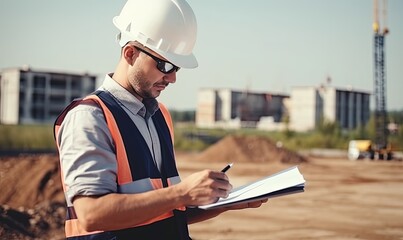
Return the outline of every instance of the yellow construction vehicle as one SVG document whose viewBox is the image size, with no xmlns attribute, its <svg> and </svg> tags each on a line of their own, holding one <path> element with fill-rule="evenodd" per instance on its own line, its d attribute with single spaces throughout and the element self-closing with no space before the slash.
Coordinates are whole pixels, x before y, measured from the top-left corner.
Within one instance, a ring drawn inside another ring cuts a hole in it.
<svg viewBox="0 0 403 240">
<path fill-rule="evenodd" d="M 372 142 L 369 140 L 352 140 L 349 142 L 348 151 L 348 158 L 351 160 L 355 160 L 365 158 L 369 158 L 371 157 L 372 147 L 371 148 Z"/>
<path fill-rule="evenodd" d="M 370 140 L 352 140 L 349 142 L 348 151 L 348 158 L 351 160 L 365 159 L 369 159 L 390 160 L 393 158 L 393 148 L 390 143 L 385 147 L 380 148 Z"/>
</svg>

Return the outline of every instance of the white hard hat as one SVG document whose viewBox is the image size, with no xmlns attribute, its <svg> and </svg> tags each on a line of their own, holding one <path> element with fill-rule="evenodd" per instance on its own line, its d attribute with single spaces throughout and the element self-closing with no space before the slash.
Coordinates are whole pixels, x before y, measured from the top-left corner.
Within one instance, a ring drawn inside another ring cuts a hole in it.
<svg viewBox="0 0 403 240">
<path fill-rule="evenodd" d="M 114 25 L 120 30 L 117 39 L 122 47 L 130 41 L 137 41 L 165 58 L 177 66 L 184 68 L 194 68 L 198 66 L 197 61 L 192 51 L 196 41 L 197 29 L 196 19 L 193 11 L 189 5 L 185 0 L 128 0 L 122 10 L 119 16 L 113 18 Z"/>
</svg>

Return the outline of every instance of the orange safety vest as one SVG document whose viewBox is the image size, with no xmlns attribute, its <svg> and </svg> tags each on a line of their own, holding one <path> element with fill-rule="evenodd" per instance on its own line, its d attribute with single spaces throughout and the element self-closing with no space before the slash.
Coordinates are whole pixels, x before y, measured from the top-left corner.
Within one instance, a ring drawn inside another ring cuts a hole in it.
<svg viewBox="0 0 403 240">
<path fill-rule="evenodd" d="M 180 182 L 175 162 L 173 147 L 173 124 L 169 113 L 163 104 L 159 104 L 160 109 L 151 117 L 156 127 L 161 145 L 162 161 L 161 173 L 157 168 L 147 145 L 140 132 L 127 114 L 120 106 L 109 92 L 105 91 L 98 91 L 82 99 L 75 100 L 68 106 L 64 110 L 55 121 L 54 130 L 57 147 L 60 143 L 57 140 L 60 127 L 68 111 L 83 102 L 88 101 L 92 101 L 98 104 L 103 111 L 107 125 L 110 131 L 115 145 L 115 149 L 117 164 L 117 184 L 119 193 L 139 193 L 167 187 Z M 93 232 L 87 232 L 80 224 L 75 213 L 74 208 L 72 203 L 67 202 L 67 216 L 65 224 L 65 230 L 67 239 L 100 239 L 118 237 L 115 239 L 165 239 L 169 236 L 179 239 L 189 239 L 187 224 L 185 213 L 186 208 L 184 207 L 165 213 L 157 217 L 137 225 L 132 228 L 106 232 L 101 231 Z M 67 192 L 67 187 L 64 182 L 62 175 L 63 190 Z"/>
</svg>

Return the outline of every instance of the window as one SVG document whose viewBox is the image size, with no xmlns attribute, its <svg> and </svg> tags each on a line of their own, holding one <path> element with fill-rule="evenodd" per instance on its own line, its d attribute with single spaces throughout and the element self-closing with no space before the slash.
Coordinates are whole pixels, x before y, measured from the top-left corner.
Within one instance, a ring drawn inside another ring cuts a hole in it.
<svg viewBox="0 0 403 240">
<path fill-rule="evenodd" d="M 46 80 L 45 76 L 34 76 L 33 81 L 34 90 L 35 89 L 44 89 L 46 85 Z"/>
<path fill-rule="evenodd" d="M 66 88 L 67 83 L 66 79 L 62 76 L 57 75 L 53 75 L 51 78 L 50 82 L 50 86 L 51 90 L 65 90 Z"/>
<path fill-rule="evenodd" d="M 74 90 L 80 90 L 82 85 L 82 83 L 81 85 L 82 81 L 81 78 L 77 77 L 73 77 L 71 81 L 71 89 Z"/>
</svg>

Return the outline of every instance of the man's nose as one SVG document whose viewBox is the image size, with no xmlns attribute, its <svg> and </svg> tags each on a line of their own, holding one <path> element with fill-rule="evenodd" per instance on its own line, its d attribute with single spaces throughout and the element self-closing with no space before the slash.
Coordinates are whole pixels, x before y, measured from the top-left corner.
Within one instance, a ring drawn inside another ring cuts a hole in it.
<svg viewBox="0 0 403 240">
<path fill-rule="evenodd" d="M 176 81 L 176 71 L 173 72 L 165 75 L 164 80 L 169 83 L 175 83 Z"/>
</svg>

